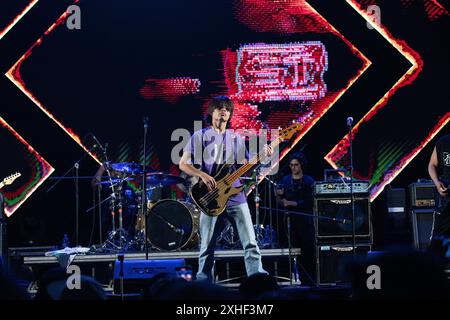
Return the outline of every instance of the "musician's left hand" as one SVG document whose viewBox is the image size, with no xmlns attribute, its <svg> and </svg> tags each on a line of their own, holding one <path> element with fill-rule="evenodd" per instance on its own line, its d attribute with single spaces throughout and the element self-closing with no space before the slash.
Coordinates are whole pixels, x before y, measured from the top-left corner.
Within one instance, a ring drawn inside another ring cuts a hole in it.
<svg viewBox="0 0 450 320">
<path fill-rule="evenodd" d="M 297 202 L 284 199 L 282 201 L 283 206 L 286 207 L 293 207 L 297 206 Z"/>
<path fill-rule="evenodd" d="M 266 157 L 270 157 L 273 153 L 273 149 L 270 145 L 266 144 L 265 146 L 264 144 L 264 154 Z"/>
</svg>

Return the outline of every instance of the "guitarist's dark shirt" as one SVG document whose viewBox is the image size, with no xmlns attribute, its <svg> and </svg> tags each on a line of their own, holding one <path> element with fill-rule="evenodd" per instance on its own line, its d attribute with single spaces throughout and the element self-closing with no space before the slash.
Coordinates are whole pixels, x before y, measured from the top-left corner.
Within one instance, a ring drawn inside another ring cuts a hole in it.
<svg viewBox="0 0 450 320">
<path fill-rule="evenodd" d="M 201 166 L 200 170 L 212 176 L 215 176 L 223 163 L 231 163 L 236 164 L 231 167 L 231 171 L 236 170 L 236 166 L 244 159 L 248 159 L 248 153 L 245 146 L 245 142 L 243 138 L 232 130 L 226 130 L 225 134 L 219 134 L 210 127 L 195 132 L 190 139 L 187 145 L 185 146 L 184 151 L 190 153 L 192 164 Z M 238 205 L 247 202 L 244 192 L 242 191 L 234 196 L 230 197 L 227 203 L 227 207 Z M 214 149 L 222 151 L 222 161 L 217 161 L 217 158 L 214 158 Z M 232 185 L 237 188 L 242 185 L 241 181 L 238 178 Z"/>
<path fill-rule="evenodd" d="M 436 146 L 436 150 L 438 161 L 438 170 L 439 178 L 444 184 L 448 188 L 450 188 L 450 135 L 446 135 L 437 141 Z M 445 212 L 448 221 L 450 213 L 450 195 L 448 192 L 446 197 L 439 197 L 437 211 L 443 213 Z M 450 225 L 450 221 L 445 224 Z"/>
<path fill-rule="evenodd" d="M 450 135 L 446 135 L 437 141 L 436 145 L 436 149 L 438 161 L 438 171 L 440 179 L 448 188 L 450 181 Z"/>
</svg>

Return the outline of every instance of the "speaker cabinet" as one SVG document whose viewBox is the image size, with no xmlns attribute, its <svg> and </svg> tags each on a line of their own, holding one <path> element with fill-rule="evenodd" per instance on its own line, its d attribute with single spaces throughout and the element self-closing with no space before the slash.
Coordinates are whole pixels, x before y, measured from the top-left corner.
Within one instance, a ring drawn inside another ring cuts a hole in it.
<svg viewBox="0 0 450 320">
<path fill-rule="evenodd" d="M 335 197 L 333 198 L 314 198 L 314 205 L 316 239 L 320 242 L 322 240 L 328 241 L 333 238 L 342 240 L 343 238 L 352 239 L 352 207 L 350 197 Z M 372 235 L 371 210 L 369 197 L 354 197 L 355 219 L 355 237 L 359 239 L 371 239 Z"/>
<path fill-rule="evenodd" d="M 317 285 L 335 285 L 341 283 L 346 282 L 345 271 L 347 264 L 353 262 L 353 246 L 348 244 L 323 244 L 316 246 L 316 261 Z M 356 246 L 356 256 L 361 257 L 365 257 L 371 249 L 371 244 L 367 243 L 358 243 Z"/>
<path fill-rule="evenodd" d="M 413 244 L 415 248 L 421 250 L 425 250 L 429 247 L 432 234 L 433 225 L 434 219 L 434 210 L 430 208 L 431 209 L 415 209 L 410 211 L 411 215 L 412 228 L 413 238 Z"/>
</svg>

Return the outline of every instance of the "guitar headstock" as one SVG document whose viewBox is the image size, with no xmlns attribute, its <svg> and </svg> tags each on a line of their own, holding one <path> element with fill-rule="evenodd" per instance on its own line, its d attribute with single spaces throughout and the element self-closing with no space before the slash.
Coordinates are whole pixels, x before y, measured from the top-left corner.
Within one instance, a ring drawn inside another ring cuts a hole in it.
<svg viewBox="0 0 450 320">
<path fill-rule="evenodd" d="M 21 176 L 21 174 L 20 172 L 16 172 L 16 173 L 10 175 L 3 179 L 2 183 L 4 184 L 2 185 L 9 185 L 13 183 L 17 178 Z"/>
<path fill-rule="evenodd" d="M 282 140 L 286 140 L 291 139 L 294 135 L 296 133 L 300 131 L 302 127 L 303 126 L 299 123 L 295 123 L 290 126 L 284 129 L 280 130 L 278 134 L 280 139 Z"/>
</svg>

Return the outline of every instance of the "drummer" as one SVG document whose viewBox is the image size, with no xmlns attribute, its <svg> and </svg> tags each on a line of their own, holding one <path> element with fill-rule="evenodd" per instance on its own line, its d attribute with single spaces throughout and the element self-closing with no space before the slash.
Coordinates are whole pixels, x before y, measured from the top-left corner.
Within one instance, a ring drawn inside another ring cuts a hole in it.
<svg viewBox="0 0 450 320">
<path fill-rule="evenodd" d="M 91 181 L 91 185 L 93 189 L 99 192 L 101 191 L 103 185 L 110 187 L 111 182 L 113 183 L 114 187 L 115 198 L 121 201 L 123 217 L 123 226 L 127 232 L 132 233 L 134 229 L 133 222 L 137 213 L 139 201 L 136 193 L 130 185 L 126 183 L 118 183 L 133 179 L 132 175 L 128 177 L 126 173 L 111 167 L 110 172 L 112 181 L 102 179 L 105 174 L 106 170 L 105 166 L 102 164 L 98 169 Z M 111 209 L 110 202 L 106 201 L 101 210 L 102 214 L 101 222 L 104 227 L 102 230 L 102 238 L 104 238 L 112 228 Z M 102 199 L 98 199 L 100 203 Z M 119 222 L 117 220 L 115 224 Z M 101 197 L 99 193 L 99 198 Z"/>
<path fill-rule="evenodd" d="M 115 163 L 111 164 L 110 169 L 111 176 L 115 179 L 116 178 L 124 180 L 134 180 L 136 183 L 130 183 L 140 188 L 142 168 L 139 164 L 122 162 L 120 163 Z M 154 203 L 162 199 L 169 198 L 171 197 L 171 193 L 170 186 L 159 183 L 159 180 L 153 178 L 160 176 L 157 171 L 155 175 L 149 174 L 147 176 L 146 194 L 148 203 Z M 102 184 L 109 184 L 110 181 L 102 181 L 102 177 L 105 173 L 107 171 L 103 163 L 98 169 L 91 182 L 91 185 L 93 189 L 101 188 Z M 138 200 L 132 189 L 125 186 L 124 189 L 125 201 L 134 201 Z M 146 170 L 152 172 L 155 170 Z"/>
</svg>

